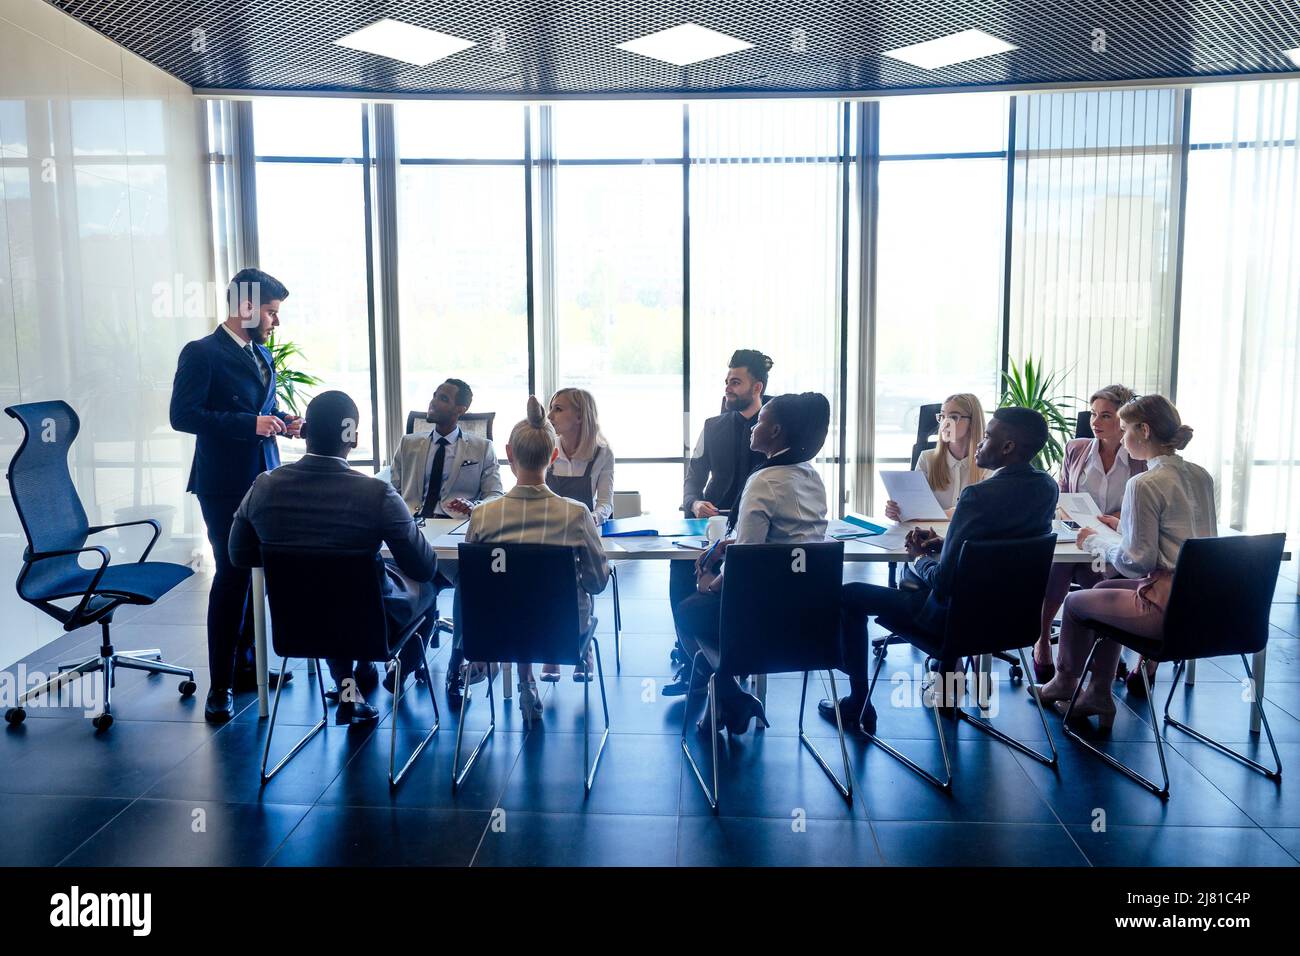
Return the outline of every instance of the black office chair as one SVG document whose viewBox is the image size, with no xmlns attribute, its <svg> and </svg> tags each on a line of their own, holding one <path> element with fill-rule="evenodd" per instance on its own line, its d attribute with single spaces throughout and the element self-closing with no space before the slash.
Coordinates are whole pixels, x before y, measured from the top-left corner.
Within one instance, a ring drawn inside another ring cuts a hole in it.
<svg viewBox="0 0 1300 956">
<path fill-rule="evenodd" d="M 16 585 L 18 596 L 60 622 L 66 632 L 97 622 L 101 629 L 101 646 L 96 656 L 59 666 L 56 677 L 22 694 L 4 716 L 9 725 L 18 725 L 26 716 L 24 705 L 41 695 L 56 696 L 63 688 L 83 676 L 99 671 L 104 673 L 103 710 L 91 720 L 96 730 L 105 730 L 113 724 L 111 697 L 117 667 L 184 677 L 178 688 L 184 698 L 196 691 L 193 670 L 161 662 L 159 649 L 116 651 L 111 641 L 110 626 L 115 609 L 123 604 L 150 605 L 194 573 L 185 565 L 147 560 L 161 532 L 160 523 L 155 518 L 91 527 L 68 470 L 68 455 L 81 426 L 76 412 L 64 401 L 51 401 L 8 406 L 4 412 L 21 423 L 25 436 L 10 463 L 7 479 L 27 543 Z M 153 536 L 137 562 L 111 566 L 107 547 L 85 545 L 89 536 L 109 529 L 148 524 L 153 530 Z M 77 556 L 91 553 L 99 558 L 98 568 L 81 568 Z M 70 609 L 57 606 L 56 601 L 76 598 L 78 602 Z"/>
<path fill-rule="evenodd" d="M 394 664 L 396 682 L 390 726 L 389 785 L 395 788 L 440 728 L 440 715 L 425 654 L 421 655 L 417 672 L 428 690 L 435 717 L 432 727 L 398 771 L 394 773 L 398 716 L 404 681 L 398 654 L 409 640 L 414 639 L 427 618 L 420 616 L 398 634 L 390 634 L 383 601 L 384 564 L 376 552 L 288 548 L 263 545 L 262 552 L 271 618 L 272 647 L 282 659 L 261 765 L 261 782 L 264 786 L 327 724 L 328 714 L 320 661 L 331 658 Z M 266 769 L 288 662 L 296 657 L 313 661 L 322 710 L 321 718 L 270 771 Z"/>
<path fill-rule="evenodd" d="M 1161 639 L 1153 641 L 1098 622 L 1084 621 L 1098 635 L 1082 669 L 1087 674 L 1100 640 L 1111 639 L 1155 662 L 1177 662 L 1164 710 L 1164 721 L 1274 780 L 1281 779 L 1281 763 L 1268 720 L 1254 687 L 1254 679 L 1247 656 L 1263 650 L 1268 640 L 1270 608 L 1284 546 L 1285 534 L 1276 534 L 1189 539 L 1182 546 L 1175 569 Z M 1169 707 L 1188 660 L 1239 655 L 1252 688 L 1251 701 L 1265 730 L 1276 766 L 1272 770 L 1170 716 Z M 1142 673 L 1163 780 L 1161 787 L 1082 738 L 1070 725 L 1071 713 L 1083 685 L 1080 681 L 1066 711 L 1066 734 L 1107 763 L 1161 798 L 1169 797 L 1169 779 L 1150 686 L 1144 666 Z"/>
<path fill-rule="evenodd" d="M 585 625 L 579 620 L 577 558 L 576 548 L 533 544 L 462 544 L 458 546 L 463 651 L 467 661 L 546 662 L 575 665 L 586 660 L 587 649 L 593 646 L 605 726 L 593 762 L 589 754 L 589 681 L 583 683 L 584 795 L 590 792 L 609 734 L 609 711 L 595 617 Z M 494 673 L 490 670 L 486 680 L 491 722 L 462 769 L 458 769 L 469 692 L 463 694 L 452 775 L 453 793 L 460 787 L 495 728 Z"/>
<path fill-rule="evenodd" d="M 1091 410 L 1084 410 L 1077 414 L 1075 438 L 1094 438 L 1095 436 L 1090 424 Z"/>
<path fill-rule="evenodd" d="M 1057 539 L 1051 534 L 1032 538 L 992 541 L 966 541 L 962 547 L 942 636 L 919 630 L 906 621 L 892 621 L 882 614 L 877 623 L 942 663 L 935 680 L 941 682 L 963 659 L 1016 650 L 1023 667 L 1029 669 L 1024 650 L 1038 640 L 1042 605 Z M 1050 757 L 999 731 L 987 720 L 967 712 L 957 700 L 952 702 L 954 718 L 963 720 L 1009 746 L 1049 766 L 1057 766 L 1057 753 L 1039 697 L 1034 698 L 1051 753 Z M 920 776 L 944 790 L 950 791 L 953 776 L 937 700 L 933 712 L 946 775 L 943 781 L 873 734 L 870 739 Z M 986 707 L 988 688 L 977 673 L 977 702 Z M 883 657 L 878 655 L 868 690 L 868 702 L 878 679 Z"/>
<path fill-rule="evenodd" d="M 493 440 L 493 424 L 496 412 L 467 413 L 460 417 L 459 424 L 464 431 L 486 437 L 489 441 Z M 408 411 L 406 422 L 405 434 L 409 435 L 418 433 L 422 434 L 431 431 L 433 427 L 427 417 L 427 410 Z"/>
<path fill-rule="evenodd" d="M 838 703 L 834 668 L 841 666 L 840 598 L 843 574 L 843 541 L 809 544 L 733 545 L 727 549 L 720 616 L 719 648 L 702 647 L 693 659 L 686 698 L 689 702 L 702 661 L 713 670 L 708 680 L 708 705 L 711 733 L 713 790 L 709 789 L 688 745 L 689 707 L 683 715 L 681 748 L 714 813 L 719 812 L 716 680 L 758 674 L 803 672 L 798 728 L 800 740 L 851 806 L 853 781 Z M 809 672 L 822 669 L 829 675 L 844 768 L 844 781 L 839 780 L 803 729 Z"/>
</svg>

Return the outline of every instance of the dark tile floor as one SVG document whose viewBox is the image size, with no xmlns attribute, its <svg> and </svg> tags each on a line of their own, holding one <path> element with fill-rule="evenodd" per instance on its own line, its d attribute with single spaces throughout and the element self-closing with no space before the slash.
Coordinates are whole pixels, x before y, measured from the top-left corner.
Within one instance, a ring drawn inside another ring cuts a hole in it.
<svg viewBox="0 0 1300 956">
<path fill-rule="evenodd" d="M 204 621 L 207 579 L 193 578 L 157 606 L 123 615 L 114 635 L 119 648 L 160 646 L 169 660 L 195 667 L 201 691 L 194 700 L 179 699 L 175 680 L 123 673 L 115 693 L 116 724 L 106 733 L 94 734 L 80 706 L 31 707 L 25 724 L 0 732 L 0 864 L 7 865 L 717 865 L 1295 865 L 1300 858 L 1300 787 L 1270 782 L 1171 728 L 1165 732 L 1173 795 L 1165 804 L 1099 763 L 1050 724 L 1062 759 L 1056 773 L 962 725 L 948 739 L 956 778 L 952 795 L 942 794 L 857 737 L 848 746 L 856 792 L 851 808 L 838 795 L 797 737 L 798 677 L 771 677 L 768 696 L 770 730 L 720 742 L 721 814 L 713 817 L 678 749 L 684 704 L 661 696 L 671 643 L 665 563 L 625 563 L 620 572 L 624 622 L 621 673 L 613 674 L 612 610 L 607 595 L 597 601 L 613 731 L 593 792 L 584 800 L 582 784 L 582 686 L 568 679 L 544 687 L 546 714 L 541 726 L 525 733 L 517 711 L 498 697 L 498 729 L 462 790 L 450 792 L 452 754 L 459 715 L 442 704 L 442 729 L 401 787 L 390 793 L 386 778 L 393 701 L 381 689 L 373 697 L 384 715 L 375 729 L 326 728 L 264 789 L 257 772 L 268 723 L 257 719 L 254 695 L 240 695 L 238 719 L 219 729 L 202 722 L 202 698 L 207 685 Z M 1265 704 L 1285 767 L 1300 768 L 1300 620 L 1293 563 L 1277 587 Z M 924 766 L 942 765 L 930 713 L 915 704 L 922 659 L 905 648 L 893 648 L 877 694 L 881 732 Z M 1202 662 L 1196 686 L 1175 697 L 1191 720 L 1263 758 L 1266 746 L 1248 733 L 1239 661 Z M 1045 746 L 1035 709 L 999 666 L 994 721 L 1033 745 Z M 296 680 L 285 691 L 274 747 L 281 752 L 317 715 L 305 665 L 297 661 Z M 1156 758 L 1142 709 L 1126 701 L 1107 747 L 1153 772 Z M 67 634 L 21 663 L 27 673 L 94 651 L 96 632 Z M 397 713 L 399 755 L 414 745 L 433 717 L 427 696 L 410 695 Z M 809 731 L 837 770 L 841 764 L 833 729 L 811 713 Z M 466 744 L 487 725 L 487 700 L 476 694 L 466 719 Z M 827 695 L 825 675 L 811 680 L 810 701 Z M 853 576 L 876 581 L 884 569 L 856 566 Z M 7 694 L 24 671 L 16 664 L 5 676 Z M 434 656 L 439 679 L 448 654 L 445 644 Z M 691 733 L 693 752 L 703 756 L 703 738 Z"/>
</svg>

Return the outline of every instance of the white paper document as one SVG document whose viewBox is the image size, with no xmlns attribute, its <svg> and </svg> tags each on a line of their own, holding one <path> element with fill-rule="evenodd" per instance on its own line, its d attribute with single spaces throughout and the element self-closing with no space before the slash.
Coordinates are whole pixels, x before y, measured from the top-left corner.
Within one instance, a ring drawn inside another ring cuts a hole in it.
<svg viewBox="0 0 1300 956">
<path fill-rule="evenodd" d="M 1100 512 L 1093 498 L 1088 493 L 1061 493 L 1058 500 L 1058 506 L 1065 512 L 1069 519 L 1080 525 L 1102 533 L 1112 534 L 1111 530 L 1105 524 L 1100 521 Z"/>
<path fill-rule="evenodd" d="M 880 473 L 889 498 L 899 504 L 900 520 L 908 521 L 946 520 L 947 516 L 930 487 L 924 473 L 917 471 L 884 471 Z"/>
</svg>

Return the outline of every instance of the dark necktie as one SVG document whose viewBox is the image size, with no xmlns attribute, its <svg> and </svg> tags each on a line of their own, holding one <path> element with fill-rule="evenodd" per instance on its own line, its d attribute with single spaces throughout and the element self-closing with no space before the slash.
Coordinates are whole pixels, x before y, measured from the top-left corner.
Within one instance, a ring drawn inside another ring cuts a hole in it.
<svg viewBox="0 0 1300 956">
<path fill-rule="evenodd" d="M 420 514 L 425 517 L 433 517 L 440 500 L 441 485 L 448 441 L 445 437 L 439 437 L 436 442 L 438 446 L 433 461 L 429 479 L 428 488 Z"/>
<path fill-rule="evenodd" d="M 248 343 L 243 348 L 252 361 L 258 373 L 260 381 L 264 387 L 267 385 L 267 371 L 263 363 L 258 356 L 252 344 Z"/>
</svg>

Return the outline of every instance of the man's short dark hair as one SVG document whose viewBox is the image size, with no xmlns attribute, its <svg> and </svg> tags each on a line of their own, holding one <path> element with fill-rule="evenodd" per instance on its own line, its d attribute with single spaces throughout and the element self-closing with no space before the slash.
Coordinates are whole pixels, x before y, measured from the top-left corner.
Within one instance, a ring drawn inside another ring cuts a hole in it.
<svg viewBox="0 0 1300 956">
<path fill-rule="evenodd" d="M 1021 407 L 1003 407 L 994 411 L 993 418 L 1002 423 L 1009 433 L 1024 461 L 1031 461 L 1047 444 L 1049 436 L 1047 422 L 1040 413 L 1032 409 Z"/>
<path fill-rule="evenodd" d="M 748 349 L 739 349 L 734 352 L 728 364 L 728 368 L 744 368 L 756 380 L 761 382 L 767 388 L 769 372 L 773 365 L 773 360 L 758 350 Z"/>
<path fill-rule="evenodd" d="M 242 301 L 250 301 L 258 308 L 274 300 L 287 298 L 289 294 L 287 287 L 275 277 L 259 269 L 248 268 L 239 271 L 230 281 L 226 291 L 229 310 L 228 315 L 237 315 Z"/>
<path fill-rule="evenodd" d="M 467 383 L 459 379 L 453 378 L 448 378 L 444 384 L 451 384 L 457 387 L 456 404 L 467 408 L 471 405 L 473 394 L 472 390 Z"/>
<path fill-rule="evenodd" d="M 356 404 L 345 392 L 334 390 L 323 392 L 312 399 L 307 408 L 303 433 L 310 451 L 317 454 L 345 457 L 345 451 L 349 448 L 358 428 L 359 412 Z"/>
</svg>

